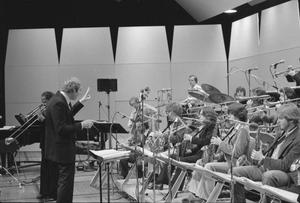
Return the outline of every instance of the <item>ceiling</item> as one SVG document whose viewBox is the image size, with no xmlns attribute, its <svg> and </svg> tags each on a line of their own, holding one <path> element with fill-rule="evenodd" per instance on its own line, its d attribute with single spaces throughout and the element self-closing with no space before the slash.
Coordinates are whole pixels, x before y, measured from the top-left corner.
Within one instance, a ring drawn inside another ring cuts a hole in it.
<svg viewBox="0 0 300 203">
<path fill-rule="evenodd" d="M 0 4 L 0 16 L 1 20 L 7 28 L 33 28 L 56 27 L 79 27 L 102 26 L 142 26 L 165 25 L 187 25 L 211 23 L 218 23 L 231 22 L 237 19 L 248 16 L 261 10 L 287 1 L 289 0 L 193 0 L 41 0 L 3 0 Z M 232 8 L 238 8 L 238 13 L 229 15 L 222 12 Z"/>
</svg>

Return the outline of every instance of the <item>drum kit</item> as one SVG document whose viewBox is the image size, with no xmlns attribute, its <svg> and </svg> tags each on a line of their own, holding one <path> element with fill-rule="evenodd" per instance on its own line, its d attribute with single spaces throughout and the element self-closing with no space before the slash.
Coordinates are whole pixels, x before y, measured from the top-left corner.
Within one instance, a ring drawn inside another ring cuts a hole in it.
<svg viewBox="0 0 300 203">
<path fill-rule="evenodd" d="M 207 94 L 208 95 L 203 95 L 203 93 L 199 91 L 195 90 L 189 90 L 188 93 L 191 97 L 195 99 L 191 100 L 190 100 L 182 104 L 183 107 L 187 107 L 188 108 L 184 108 L 187 114 L 199 113 L 199 109 L 200 110 L 205 106 L 211 106 L 215 108 L 221 108 L 222 105 L 228 105 L 236 101 L 235 100 L 234 98 L 228 95 L 223 93 L 215 87 L 211 85 L 207 84 L 202 84 L 201 87 Z"/>
<path fill-rule="evenodd" d="M 228 95 L 223 93 L 219 90 L 213 86 L 208 84 L 202 84 L 201 87 L 209 96 L 207 97 L 203 95 L 204 94 L 199 91 L 195 90 L 189 90 L 188 93 L 190 96 L 207 103 L 213 103 L 218 104 L 226 102 L 230 102 L 234 101 L 234 98 Z"/>
</svg>

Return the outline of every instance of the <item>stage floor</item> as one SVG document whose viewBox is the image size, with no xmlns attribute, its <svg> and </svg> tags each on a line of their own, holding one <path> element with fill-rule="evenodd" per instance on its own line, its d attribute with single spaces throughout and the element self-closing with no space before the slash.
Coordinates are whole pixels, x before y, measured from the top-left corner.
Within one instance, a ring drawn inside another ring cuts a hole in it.
<svg viewBox="0 0 300 203">
<path fill-rule="evenodd" d="M 24 181 L 29 184 L 19 187 L 18 183 L 9 176 L 8 175 L 0 176 L 0 202 L 41 202 L 36 197 L 39 192 L 39 180 L 35 181 L 33 180 L 38 179 L 40 171 L 40 166 L 32 166 L 25 168 L 20 169 L 19 178 L 16 173 L 15 175 L 19 180 Z M 100 202 L 99 191 L 89 185 L 91 180 L 97 171 L 76 171 L 75 176 L 74 191 L 73 202 Z M 112 197 L 110 202 L 130 202 L 125 195 L 117 195 L 121 199 L 112 200 Z M 107 197 L 107 190 L 104 186 L 103 193 L 103 203 L 108 201 L 104 199 Z M 117 196 L 111 193 L 111 197 Z"/>
<path fill-rule="evenodd" d="M 16 181 L 8 175 L 0 176 L 0 202 L 42 202 L 36 198 L 39 192 L 39 181 L 40 165 L 26 167 L 20 169 L 19 178 L 16 173 L 14 176 L 23 182 L 27 183 L 20 188 L 17 181 Z M 96 172 L 97 171 L 80 171 L 76 170 L 75 177 L 74 191 L 73 202 L 100 202 L 100 196 L 98 190 L 90 186 L 90 183 Z M 136 179 L 132 179 L 130 187 L 126 187 L 129 191 L 119 191 L 115 186 L 114 191 L 110 191 L 110 202 L 135 202 L 134 198 L 131 197 L 130 190 L 133 190 L 135 188 L 134 181 Z M 156 202 L 160 202 L 163 196 L 167 191 L 166 185 L 164 190 L 156 190 Z M 145 202 L 153 202 L 154 199 L 152 190 L 147 190 L 145 197 Z M 172 202 L 181 202 L 183 197 L 187 197 L 191 194 L 188 192 L 182 192 L 177 196 L 179 197 Z M 103 190 L 103 202 L 107 202 L 107 186 L 104 185 Z M 117 184 L 121 181 L 122 183 L 122 180 L 116 180 Z M 116 179 L 118 179 L 118 175 L 115 174 Z"/>
</svg>

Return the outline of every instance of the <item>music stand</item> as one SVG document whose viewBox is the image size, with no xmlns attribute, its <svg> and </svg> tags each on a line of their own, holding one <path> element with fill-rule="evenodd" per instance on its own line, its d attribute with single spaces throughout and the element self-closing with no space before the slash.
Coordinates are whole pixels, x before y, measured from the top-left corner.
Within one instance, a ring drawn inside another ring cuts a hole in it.
<svg viewBox="0 0 300 203">
<path fill-rule="evenodd" d="M 128 133 L 119 123 L 101 122 L 94 122 L 93 127 L 98 130 L 98 133 L 102 132 L 105 133 L 110 133 L 110 137 L 112 137 L 112 133 Z M 107 178 L 108 196 L 108 202 L 110 199 L 110 185 L 109 176 L 111 176 L 111 180 L 113 181 L 112 174 L 111 175 L 109 164 L 111 163 L 106 163 L 107 174 Z M 101 195 L 102 189 L 102 184 L 103 186 L 102 180 L 102 176 L 101 178 L 99 174 L 99 179 L 100 183 L 99 184 L 100 190 L 99 188 L 100 194 L 100 202 L 102 202 L 102 193 Z M 102 161 L 97 160 L 99 169 L 99 173 L 101 173 L 102 165 L 101 167 Z M 111 142 L 110 144 L 110 150 L 111 148 Z M 115 184 L 114 181 L 113 183 Z M 114 139 L 116 139 L 115 137 Z"/>
<path fill-rule="evenodd" d="M 99 92 L 106 92 L 107 94 L 107 101 L 108 117 L 107 121 L 110 122 L 110 92 L 116 92 L 117 90 L 117 79 L 97 79 L 97 88 Z M 109 135 L 109 148 L 110 150 L 112 146 L 111 143 L 111 135 Z M 99 111 L 100 113 L 100 108 Z"/>
</svg>

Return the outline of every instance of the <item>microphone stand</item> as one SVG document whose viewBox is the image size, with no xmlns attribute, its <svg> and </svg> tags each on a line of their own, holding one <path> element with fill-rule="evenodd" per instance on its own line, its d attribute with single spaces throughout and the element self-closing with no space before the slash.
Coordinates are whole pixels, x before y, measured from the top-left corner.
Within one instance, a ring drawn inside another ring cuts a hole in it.
<svg viewBox="0 0 300 203">
<path fill-rule="evenodd" d="M 99 120 L 101 120 L 101 106 L 102 104 L 100 100 L 99 100 L 98 104 L 99 102 L 98 110 L 99 108 L 98 112 L 99 110 Z"/>
<path fill-rule="evenodd" d="M 270 65 L 269 70 L 271 74 L 273 80 L 274 86 L 277 91 L 279 90 L 275 77 L 273 71 L 272 73 L 272 68 L 273 66 L 275 70 L 277 67 L 276 63 L 275 65 Z"/>
<path fill-rule="evenodd" d="M 168 190 L 170 191 L 168 191 L 170 195 L 170 199 L 172 200 L 172 195 L 171 180 L 171 175 L 172 177 L 171 170 L 171 151 L 170 153 L 171 149 L 171 145 L 170 138 L 172 134 L 171 132 L 173 131 L 173 125 L 176 123 L 174 122 L 169 126 L 171 126 L 170 129 L 168 137 Z"/>
<path fill-rule="evenodd" d="M 142 91 L 141 94 L 140 102 L 141 102 L 142 124 L 142 153 L 143 151 L 141 162 L 142 160 L 142 185 L 144 185 L 145 178 L 143 177 L 145 176 L 144 171 L 145 168 L 144 163 L 144 149 L 145 139 L 144 130 L 145 132 L 144 123 L 144 99 L 145 101 L 144 91 Z M 141 202 L 144 202 L 144 193 L 142 193 Z"/>
<path fill-rule="evenodd" d="M 245 75 L 248 85 L 248 92 L 249 90 L 248 94 L 250 98 L 251 95 L 251 76 L 250 78 L 251 72 L 253 69 L 249 68 L 250 69 L 245 70 Z"/>
</svg>

